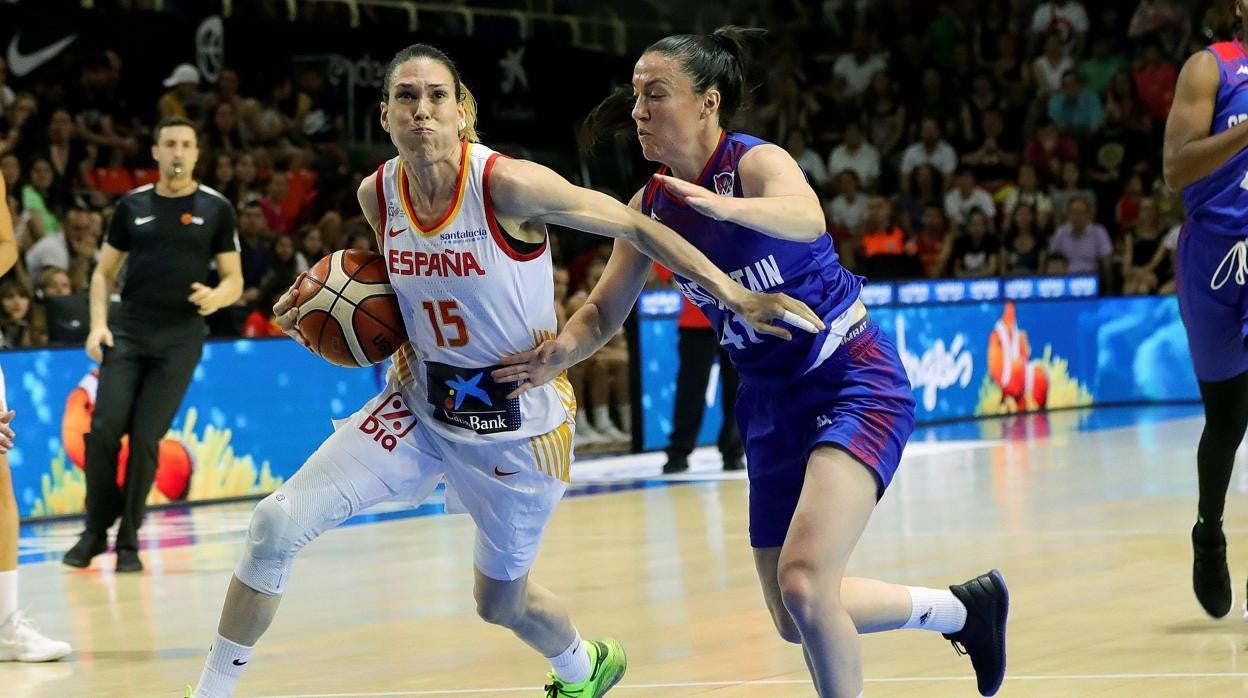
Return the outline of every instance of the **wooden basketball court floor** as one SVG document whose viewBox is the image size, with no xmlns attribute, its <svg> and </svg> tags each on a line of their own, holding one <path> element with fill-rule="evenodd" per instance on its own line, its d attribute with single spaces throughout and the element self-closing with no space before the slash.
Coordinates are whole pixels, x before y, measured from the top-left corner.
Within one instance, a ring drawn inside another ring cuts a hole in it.
<svg viewBox="0 0 1248 698">
<path fill-rule="evenodd" d="M 1010 584 L 1009 670 L 1002 696 L 1248 696 L 1248 627 L 1236 609 L 1224 622 L 1207 619 L 1191 595 L 1189 533 L 1195 502 L 1194 451 L 1202 420 L 1194 407 L 1069 412 L 919 430 L 851 563 L 850 573 L 921 585 L 946 585 L 998 566 Z M 747 542 L 746 483 L 740 474 L 720 474 L 714 452 L 699 451 L 691 474 L 675 479 L 658 476 L 661 454 L 580 462 L 573 471 L 581 487 L 561 505 L 533 574 L 563 597 L 583 635 L 620 637 L 630 656 L 630 669 L 615 696 L 813 696 L 800 652 L 774 635 L 759 592 Z M 239 696 L 539 696 L 546 666 L 507 632 L 477 620 L 471 593 L 471 527 L 466 517 L 437 515 L 437 502 L 418 511 L 388 509 L 320 538 L 298 558 L 283 606 L 239 686 Z M 0 665 L 0 696 L 175 696 L 198 677 L 252 505 L 246 503 L 152 512 L 144 529 L 146 573 L 117 577 L 108 554 L 87 571 L 71 571 L 57 561 L 77 532 L 76 524 L 60 523 L 23 528 L 22 604 L 51 636 L 72 640 L 77 652 L 64 662 L 46 665 Z M 864 637 L 866 696 L 975 696 L 971 664 L 936 633 L 901 631 Z M 1233 481 L 1226 522 L 1239 609 L 1248 566 L 1248 476 L 1241 467 Z"/>
</svg>

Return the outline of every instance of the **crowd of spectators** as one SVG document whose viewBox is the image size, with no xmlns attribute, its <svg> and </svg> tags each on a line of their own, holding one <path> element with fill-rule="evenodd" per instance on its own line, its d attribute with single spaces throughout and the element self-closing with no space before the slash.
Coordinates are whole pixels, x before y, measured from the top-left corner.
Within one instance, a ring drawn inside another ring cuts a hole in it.
<svg viewBox="0 0 1248 698">
<path fill-rule="evenodd" d="M 1184 215 L 1180 196 L 1160 182 L 1161 136 L 1180 65 L 1192 51 L 1227 35 L 1234 22 L 1228 2 L 1183 3 L 1177 0 L 938 0 L 833 0 L 760 4 L 730 1 L 692 17 L 702 31 L 725 21 L 770 27 L 752 108 L 743 111 L 738 127 L 784 146 L 800 164 L 823 201 L 829 229 L 846 266 L 874 280 L 1079 273 L 1099 274 L 1104 293 L 1172 293 L 1176 235 Z M 376 163 L 352 162 L 343 135 L 343 106 L 314 68 L 246 78 L 227 66 L 211 84 L 190 64 L 170 65 L 167 79 L 146 91 L 127 84 L 122 57 L 112 50 L 84 56 L 70 79 L 12 83 L 0 56 L 0 162 L 21 254 L 17 268 L 0 280 L 0 335 L 6 348 L 82 341 L 91 273 L 117 197 L 156 178 L 149 154 L 151 128 L 161 116 L 182 115 L 198 124 L 201 148 L 196 177 L 236 203 L 246 291 L 241 302 L 212 319 L 214 335 L 259 337 L 277 334 L 267 309 L 297 274 L 334 249 L 376 247 L 354 200 L 354 185 Z M 593 425 L 582 425 L 583 440 L 624 441 L 629 430 L 628 347 L 621 336 L 570 376 Z M 559 230 L 552 236 L 557 310 L 564 319 L 579 307 L 598 278 L 611 248 Z"/>
<path fill-rule="evenodd" d="M 1228 35 L 1234 21 L 1227 2 L 1186 3 L 1175 0 L 945 0 L 930 3 L 905 0 L 828 0 L 821 3 L 783 3 L 770 19 L 777 24 L 755 110 L 747 111 L 742 128 L 781 144 L 795 157 L 822 198 L 829 227 L 847 266 L 873 279 L 944 278 L 1080 273 L 1099 274 L 1104 294 L 1164 293 L 1173 289 L 1174 250 L 1184 213 L 1180 194 L 1166 188 L 1161 179 L 1161 140 L 1179 69 L 1189 54 Z"/>
</svg>

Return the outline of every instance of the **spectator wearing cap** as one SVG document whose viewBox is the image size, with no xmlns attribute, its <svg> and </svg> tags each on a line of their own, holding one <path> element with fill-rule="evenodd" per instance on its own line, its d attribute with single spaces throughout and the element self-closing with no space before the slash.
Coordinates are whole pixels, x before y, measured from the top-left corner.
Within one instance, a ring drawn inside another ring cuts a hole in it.
<svg viewBox="0 0 1248 698">
<path fill-rule="evenodd" d="M 180 117 L 196 122 L 202 121 L 203 115 L 202 99 L 198 92 L 200 77 L 198 69 L 191 64 L 183 63 L 175 67 L 170 75 L 163 81 L 163 85 L 170 89 L 160 97 L 158 105 L 159 109 L 159 118 Z"/>
</svg>

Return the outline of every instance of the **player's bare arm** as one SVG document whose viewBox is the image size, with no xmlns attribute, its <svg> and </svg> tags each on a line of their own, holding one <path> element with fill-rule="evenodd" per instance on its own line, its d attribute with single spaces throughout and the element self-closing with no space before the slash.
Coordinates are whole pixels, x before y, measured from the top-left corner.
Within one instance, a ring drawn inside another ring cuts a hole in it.
<svg viewBox="0 0 1248 698">
<path fill-rule="evenodd" d="M 590 357 L 609 341 L 623 324 L 636 301 L 647 279 L 651 262 L 629 242 L 617 239 L 602 275 L 585 302 L 566 322 L 556 339 L 547 341 L 530 351 L 503 358 L 500 362 L 504 366 L 491 374 L 498 381 L 515 381 L 520 383 L 513 396 L 550 381 L 568 368 Z M 630 209 L 639 210 L 644 189 L 635 194 L 629 204 Z"/>
<path fill-rule="evenodd" d="M 765 144 L 751 149 L 742 159 L 739 169 L 743 197 L 722 196 L 694 183 L 665 175 L 654 175 L 670 193 L 709 217 L 734 223 L 782 240 L 809 242 L 826 233 L 825 217 L 817 196 L 798 165 L 787 152 L 775 145 Z"/>
<path fill-rule="evenodd" d="M 530 162 L 517 160 L 499 160 L 494 169 L 491 189 L 499 215 L 534 222 L 558 224 L 626 241 L 645 254 L 705 288 L 758 331 L 788 339 L 792 336 L 786 328 L 771 324 L 774 320 L 786 317 L 786 311 L 816 328 L 823 329 L 821 319 L 804 304 L 783 294 L 762 294 L 750 291 L 732 280 L 692 245 L 667 227 L 601 193 L 574 186 L 551 169 Z"/>
<path fill-rule="evenodd" d="M 1163 155 L 1163 174 L 1166 184 L 1174 189 L 1179 190 L 1211 174 L 1248 145 L 1248 121 L 1242 122 L 1216 135 L 1209 136 L 1220 78 L 1220 70 L 1216 58 L 1208 51 L 1200 51 L 1188 59 L 1179 75 L 1174 99 L 1165 128 Z"/>
<path fill-rule="evenodd" d="M 364 216 L 375 233 L 380 234 L 384 232 L 379 229 L 381 212 L 378 207 L 376 188 L 377 184 L 377 173 L 373 172 L 364 178 L 357 190 L 357 198 Z"/>
</svg>

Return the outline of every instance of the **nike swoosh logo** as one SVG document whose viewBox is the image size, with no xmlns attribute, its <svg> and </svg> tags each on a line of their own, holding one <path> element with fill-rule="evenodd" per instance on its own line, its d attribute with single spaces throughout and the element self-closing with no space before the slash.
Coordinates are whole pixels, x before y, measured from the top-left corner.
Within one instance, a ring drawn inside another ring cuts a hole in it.
<svg viewBox="0 0 1248 698">
<path fill-rule="evenodd" d="M 7 58 L 10 72 L 17 77 L 22 77 L 32 72 L 53 58 L 77 39 L 76 33 L 60 40 L 37 51 L 24 54 L 19 51 L 18 47 L 20 33 L 14 35 L 9 44 L 7 52 Z"/>
<path fill-rule="evenodd" d="M 247 664 L 249 662 L 236 659 L 232 660 L 232 664 L 236 666 L 243 666 Z"/>
<path fill-rule="evenodd" d="M 147 216 L 143 217 L 137 217 L 133 220 L 135 225 L 143 225 L 152 221 L 157 217 L 154 216 Z"/>
<path fill-rule="evenodd" d="M 388 233 L 389 237 L 394 237 L 408 230 L 406 227 L 402 229 L 390 229 Z"/>
<path fill-rule="evenodd" d="M 508 472 L 502 471 L 496 466 L 494 470 L 494 474 L 499 477 L 504 477 L 516 474 L 519 470 Z"/>
</svg>

